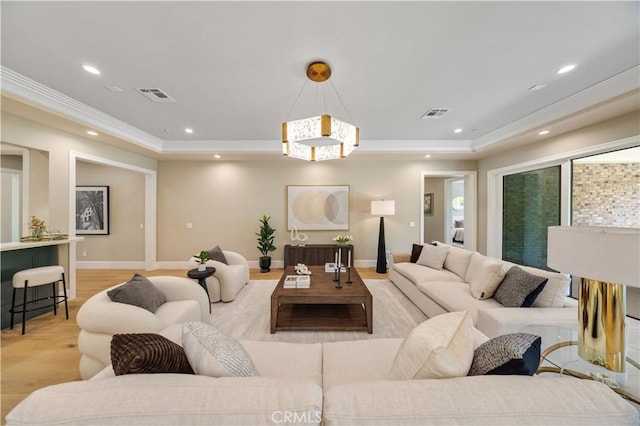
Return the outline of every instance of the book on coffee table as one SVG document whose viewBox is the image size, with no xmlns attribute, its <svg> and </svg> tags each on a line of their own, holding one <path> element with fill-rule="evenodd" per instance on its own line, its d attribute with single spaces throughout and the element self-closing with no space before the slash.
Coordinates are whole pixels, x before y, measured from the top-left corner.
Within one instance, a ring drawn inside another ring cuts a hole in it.
<svg viewBox="0 0 640 426">
<path fill-rule="evenodd" d="M 336 270 L 336 263 L 325 263 L 325 272 L 330 273 L 335 272 Z M 341 265 L 340 272 L 346 272 L 346 269 L 344 265 L 342 263 Z"/>
<path fill-rule="evenodd" d="M 292 288 L 310 288 L 310 275 L 289 275 L 286 276 L 283 284 L 283 288 L 287 289 Z"/>
</svg>

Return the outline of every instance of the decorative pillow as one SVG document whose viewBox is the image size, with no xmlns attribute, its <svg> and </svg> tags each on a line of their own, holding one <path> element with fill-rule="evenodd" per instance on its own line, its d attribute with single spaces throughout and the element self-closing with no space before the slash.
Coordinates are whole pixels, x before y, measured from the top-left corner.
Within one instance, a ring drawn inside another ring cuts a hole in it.
<svg viewBox="0 0 640 426">
<path fill-rule="evenodd" d="M 444 268 L 454 273 L 464 279 L 466 278 L 467 272 L 473 252 L 472 251 L 438 242 L 438 246 L 445 246 L 450 247 L 444 263 Z"/>
<path fill-rule="evenodd" d="M 396 380 L 461 377 L 467 375 L 473 358 L 474 342 L 473 323 L 468 312 L 464 311 L 439 315 L 427 320 L 413 329 L 400 346 L 391 367 L 390 378 Z"/>
<path fill-rule="evenodd" d="M 112 367 L 116 375 L 155 373 L 171 373 L 194 374 L 182 347 L 163 336 L 151 333 L 142 333 L 138 334 L 115 334 L 111 341 L 110 350 Z"/>
<path fill-rule="evenodd" d="M 473 361 L 468 376 L 479 375 L 526 375 L 531 376 L 535 374 L 539 366 L 540 360 L 541 337 L 539 336 L 527 333 L 516 333 L 498 336 L 482 344 L 474 352 Z"/>
<path fill-rule="evenodd" d="M 425 244 L 416 263 L 425 266 L 430 267 L 437 270 L 442 270 L 445 261 L 449 250 L 449 246 L 444 246 L 440 245 L 436 246 L 429 244 Z"/>
<path fill-rule="evenodd" d="M 538 295 L 543 289 L 547 281 L 547 278 L 534 275 L 523 270 L 517 266 L 514 266 L 506 272 L 504 279 L 495 292 L 493 298 L 506 307 L 530 307 L 533 303 Z"/>
<path fill-rule="evenodd" d="M 423 246 L 418 244 L 413 244 L 411 253 L 410 262 L 412 263 L 416 263 L 421 253 Z"/>
<path fill-rule="evenodd" d="M 487 299 L 492 296 L 505 277 L 505 272 L 503 264 L 501 261 L 487 258 L 482 261 L 481 266 L 482 266 L 475 274 L 471 276 L 471 281 L 469 282 L 472 295 L 477 299 Z"/>
<path fill-rule="evenodd" d="M 182 343 L 189 362 L 196 374 L 217 377 L 244 377 L 260 375 L 249 355 L 239 341 L 232 337 L 222 333 L 212 326 L 201 322 L 187 322 L 183 324 L 182 337 Z"/>
<path fill-rule="evenodd" d="M 207 252 L 209 257 L 209 259 L 221 262 L 221 263 L 228 264 L 228 263 L 224 254 L 222 250 L 219 246 L 215 246 L 215 247 L 211 249 Z"/>
<path fill-rule="evenodd" d="M 133 305 L 147 310 L 154 313 L 160 305 L 166 302 L 166 297 L 152 282 L 140 274 L 136 273 L 128 282 L 122 285 L 108 291 L 107 294 L 112 301 L 122 303 Z"/>
<path fill-rule="evenodd" d="M 454 228 L 464 228 L 464 220 L 454 220 Z"/>
</svg>

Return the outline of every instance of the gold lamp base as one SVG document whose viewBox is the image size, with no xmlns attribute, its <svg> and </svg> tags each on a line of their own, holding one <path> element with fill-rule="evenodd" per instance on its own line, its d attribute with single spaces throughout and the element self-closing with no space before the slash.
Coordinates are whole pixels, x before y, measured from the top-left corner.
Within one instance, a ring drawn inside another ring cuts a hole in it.
<svg viewBox="0 0 640 426">
<path fill-rule="evenodd" d="M 582 278 L 580 283 L 579 306 L 578 353 L 582 359 L 615 372 L 625 372 L 626 335 L 625 330 L 626 302 L 626 293 L 624 285 L 604 282 L 590 279 Z"/>
</svg>

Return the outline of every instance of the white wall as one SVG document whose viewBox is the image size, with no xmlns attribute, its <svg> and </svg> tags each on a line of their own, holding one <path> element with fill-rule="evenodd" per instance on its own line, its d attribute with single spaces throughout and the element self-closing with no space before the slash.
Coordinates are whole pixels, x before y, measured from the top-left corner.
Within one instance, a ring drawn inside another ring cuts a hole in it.
<svg viewBox="0 0 640 426">
<path fill-rule="evenodd" d="M 258 219 L 264 214 L 272 216 L 272 226 L 277 229 L 276 240 L 277 251 L 271 254 L 275 261 L 283 258 L 283 245 L 289 243 L 289 233 L 286 228 L 286 185 L 350 185 L 350 227 L 348 231 L 304 231 L 310 238 L 307 243 L 331 243 L 332 236 L 347 232 L 354 237 L 355 256 L 358 261 L 376 259 L 379 219 L 370 215 L 370 201 L 379 199 L 396 200 L 396 216 L 385 217 L 386 249 L 393 252 L 409 252 L 413 242 L 420 242 L 420 217 L 423 213 L 421 187 L 422 171 L 475 170 L 476 161 L 428 161 L 418 155 L 416 160 L 394 161 L 387 157 L 374 160 L 351 158 L 318 163 L 278 157 L 274 160 L 235 162 L 203 161 L 160 161 L 158 169 L 158 257 L 160 262 L 185 261 L 192 253 L 218 245 L 224 248 L 240 252 L 251 261 L 259 257 L 254 233 L 259 229 Z M 192 229 L 185 228 L 188 222 L 194 224 Z M 411 228 L 409 222 L 414 222 L 416 226 Z"/>
</svg>

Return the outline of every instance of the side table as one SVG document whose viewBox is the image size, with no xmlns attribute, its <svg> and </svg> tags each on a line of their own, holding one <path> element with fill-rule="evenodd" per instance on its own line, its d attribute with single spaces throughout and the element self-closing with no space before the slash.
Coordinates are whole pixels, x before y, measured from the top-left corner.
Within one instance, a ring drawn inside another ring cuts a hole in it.
<svg viewBox="0 0 640 426">
<path fill-rule="evenodd" d="M 187 272 L 187 276 L 192 279 L 197 279 L 200 286 L 204 289 L 209 299 L 208 287 L 207 289 L 206 278 L 207 278 L 213 275 L 217 270 L 213 267 L 206 267 L 204 271 L 200 271 L 197 269 L 192 269 Z M 211 304 L 209 304 L 210 311 L 211 313 Z"/>
<path fill-rule="evenodd" d="M 557 373 L 562 375 L 600 381 L 607 385 L 615 392 L 639 405 L 640 403 L 640 351 L 637 346 L 637 340 L 627 342 L 626 367 L 626 372 L 617 373 L 583 360 L 578 354 L 578 330 L 574 328 L 544 324 L 525 326 L 521 331 L 538 335 L 542 337 L 541 354 L 541 362 L 537 373 Z"/>
</svg>

